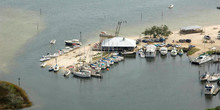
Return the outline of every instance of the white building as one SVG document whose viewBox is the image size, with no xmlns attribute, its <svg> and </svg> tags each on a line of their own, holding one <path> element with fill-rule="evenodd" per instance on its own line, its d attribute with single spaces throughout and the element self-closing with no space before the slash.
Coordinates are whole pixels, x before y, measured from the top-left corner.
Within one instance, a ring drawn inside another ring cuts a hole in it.
<svg viewBox="0 0 220 110">
<path fill-rule="evenodd" d="M 136 47 L 136 41 L 134 40 L 122 37 L 113 37 L 115 38 L 107 39 L 103 40 L 101 44 L 102 48 L 102 50 L 111 51 L 122 51 L 126 50 L 131 51 Z"/>
</svg>

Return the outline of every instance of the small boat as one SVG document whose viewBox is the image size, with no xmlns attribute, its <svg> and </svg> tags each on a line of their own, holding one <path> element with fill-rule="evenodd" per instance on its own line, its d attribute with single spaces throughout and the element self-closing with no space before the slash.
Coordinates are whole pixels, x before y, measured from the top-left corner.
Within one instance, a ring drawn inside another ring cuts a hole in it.
<svg viewBox="0 0 220 110">
<path fill-rule="evenodd" d="M 160 48 L 160 54 L 163 55 L 167 55 L 168 51 L 169 50 L 165 47 L 161 47 L 163 48 Z"/>
<path fill-rule="evenodd" d="M 145 53 L 145 57 L 148 58 L 154 58 L 156 55 L 156 46 L 154 45 L 147 45 L 146 48 Z"/>
<path fill-rule="evenodd" d="M 40 62 L 43 62 L 51 59 L 52 58 L 45 57 L 43 56 L 40 60 Z"/>
<path fill-rule="evenodd" d="M 73 40 L 68 40 L 64 41 L 66 46 L 73 46 L 77 45 L 81 46 L 83 44 L 77 39 L 71 39 Z"/>
<path fill-rule="evenodd" d="M 49 71 L 54 71 L 54 67 L 52 65 L 49 69 Z"/>
<path fill-rule="evenodd" d="M 44 67 L 46 66 L 46 65 L 45 61 L 44 63 L 43 63 L 39 66 Z"/>
<path fill-rule="evenodd" d="M 207 81 L 211 82 L 218 81 L 220 77 L 220 74 L 218 73 L 214 73 L 208 77 L 207 80 Z"/>
<path fill-rule="evenodd" d="M 217 6 L 217 9 L 220 9 L 220 6 Z"/>
<path fill-rule="evenodd" d="M 181 56 L 184 54 L 183 50 L 181 48 L 178 52 L 178 55 Z"/>
<path fill-rule="evenodd" d="M 58 72 L 59 70 L 59 66 L 56 64 L 54 67 L 54 72 Z"/>
<path fill-rule="evenodd" d="M 52 40 L 51 39 L 50 44 L 55 44 L 56 42 L 55 38 L 54 40 Z"/>
<path fill-rule="evenodd" d="M 78 72 L 73 72 L 73 75 L 78 77 L 85 78 L 90 78 L 91 76 L 91 72 L 86 70 L 82 70 Z"/>
<path fill-rule="evenodd" d="M 70 75 L 71 71 L 69 70 L 68 69 L 64 75 L 66 77 Z"/>
<path fill-rule="evenodd" d="M 206 81 L 210 76 L 210 74 L 206 73 L 200 76 L 200 81 Z"/>
<path fill-rule="evenodd" d="M 203 55 L 200 55 L 200 56 L 196 58 L 191 60 L 191 63 L 195 64 L 199 64 L 199 65 L 207 62 L 213 60 L 213 57 L 207 54 Z"/>
<path fill-rule="evenodd" d="M 125 51 L 121 53 L 123 56 L 135 56 L 136 54 L 136 52 L 130 51 L 132 52 L 128 51 Z"/>
<path fill-rule="evenodd" d="M 144 52 L 141 52 L 139 53 L 141 58 L 145 58 L 145 56 Z"/>
<path fill-rule="evenodd" d="M 101 37 L 106 37 L 111 38 L 115 36 L 111 34 L 106 33 L 108 32 L 103 31 L 98 35 Z"/>
<path fill-rule="evenodd" d="M 177 55 L 177 51 L 175 47 L 171 50 L 171 56 L 176 56 Z"/>
<path fill-rule="evenodd" d="M 212 85 L 210 82 L 207 82 L 204 89 L 204 94 L 207 95 L 212 95 L 214 91 L 216 88 L 213 83 Z"/>
<path fill-rule="evenodd" d="M 172 4 L 171 4 L 167 7 L 170 9 L 171 9 L 175 6 Z"/>
</svg>

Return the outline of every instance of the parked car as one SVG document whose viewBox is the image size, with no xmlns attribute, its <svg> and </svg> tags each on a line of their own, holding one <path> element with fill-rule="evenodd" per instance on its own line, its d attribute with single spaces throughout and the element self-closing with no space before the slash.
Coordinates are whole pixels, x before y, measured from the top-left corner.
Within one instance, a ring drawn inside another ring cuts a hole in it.
<svg viewBox="0 0 220 110">
<path fill-rule="evenodd" d="M 204 39 L 209 40 L 211 39 L 211 37 L 207 35 L 206 36 L 205 34 Z"/>
<path fill-rule="evenodd" d="M 188 43 L 191 43 L 191 39 L 186 39 L 187 44 Z"/>
<path fill-rule="evenodd" d="M 196 46 L 192 45 L 189 45 L 188 49 L 189 48 L 190 49 Z"/>
<path fill-rule="evenodd" d="M 187 41 L 184 39 L 179 39 L 180 44 L 181 43 L 185 43 Z"/>
<path fill-rule="evenodd" d="M 218 34 L 217 39 L 220 40 L 220 35 L 219 36 Z"/>
<path fill-rule="evenodd" d="M 171 44 L 167 44 L 166 47 L 171 47 L 173 45 Z"/>
<path fill-rule="evenodd" d="M 160 37 L 159 41 L 162 42 L 166 41 L 166 39 L 161 37 Z"/>
<path fill-rule="evenodd" d="M 146 39 L 142 40 L 142 42 L 147 43 L 148 41 L 149 40 Z"/>
</svg>

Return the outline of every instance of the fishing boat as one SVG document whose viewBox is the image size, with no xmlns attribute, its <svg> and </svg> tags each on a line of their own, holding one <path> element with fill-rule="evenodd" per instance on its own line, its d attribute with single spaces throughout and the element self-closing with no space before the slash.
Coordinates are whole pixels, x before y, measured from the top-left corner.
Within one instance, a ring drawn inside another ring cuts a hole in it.
<svg viewBox="0 0 220 110">
<path fill-rule="evenodd" d="M 171 56 L 176 56 L 177 55 L 177 51 L 175 47 L 171 50 Z"/>
<path fill-rule="evenodd" d="M 54 70 L 52 71 L 57 72 L 59 71 L 59 66 L 56 64 L 54 67 Z"/>
<path fill-rule="evenodd" d="M 91 71 L 86 70 L 82 70 L 78 72 L 73 72 L 73 75 L 81 78 L 90 78 L 91 76 Z"/>
<path fill-rule="evenodd" d="M 163 48 L 160 48 L 160 54 L 163 55 L 167 55 L 168 51 L 169 50 L 165 47 L 161 47 Z"/>
<path fill-rule="evenodd" d="M 184 53 L 182 49 L 179 49 L 178 54 L 180 56 L 182 56 Z"/>
<path fill-rule="evenodd" d="M 215 85 L 210 83 L 211 82 L 207 82 L 204 89 L 204 94 L 207 95 L 212 95 L 215 89 L 216 89 Z"/>
<path fill-rule="evenodd" d="M 171 9 L 175 6 L 172 4 L 171 4 L 167 7 L 170 9 Z"/>
<path fill-rule="evenodd" d="M 73 40 L 68 40 L 64 41 L 66 46 L 71 46 L 80 45 L 81 47 L 82 43 L 77 39 L 71 39 Z"/>
<path fill-rule="evenodd" d="M 50 44 L 55 44 L 56 42 L 55 38 L 54 40 L 52 40 L 51 39 Z"/>
<path fill-rule="evenodd" d="M 203 54 L 205 55 L 200 55 L 200 56 L 196 58 L 191 60 L 191 63 L 195 64 L 199 64 L 199 65 L 207 62 L 212 60 L 213 58 L 213 57 L 207 54 Z"/>
<path fill-rule="evenodd" d="M 154 58 L 156 55 L 156 46 L 154 45 L 147 45 L 146 48 L 145 53 L 145 57 L 148 58 Z"/>
<path fill-rule="evenodd" d="M 45 67 L 47 63 L 43 62 L 45 63 L 43 63 L 39 66 L 44 67 Z"/>
</svg>

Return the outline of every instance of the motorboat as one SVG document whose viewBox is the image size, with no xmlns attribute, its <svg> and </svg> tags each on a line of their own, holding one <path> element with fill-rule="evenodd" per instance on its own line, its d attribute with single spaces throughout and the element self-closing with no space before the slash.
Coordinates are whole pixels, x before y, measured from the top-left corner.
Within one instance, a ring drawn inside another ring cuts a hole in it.
<svg viewBox="0 0 220 110">
<path fill-rule="evenodd" d="M 181 49 L 178 51 L 178 55 L 181 56 L 184 54 L 183 49 Z"/>
<path fill-rule="evenodd" d="M 51 58 L 43 56 L 40 60 L 40 62 L 43 62 L 51 59 Z"/>
<path fill-rule="evenodd" d="M 171 50 L 171 56 L 176 56 L 177 55 L 177 51 L 175 47 Z"/>
<path fill-rule="evenodd" d="M 49 71 L 54 71 L 54 67 L 52 65 L 50 68 L 49 66 Z"/>
<path fill-rule="evenodd" d="M 145 58 L 145 56 L 144 52 L 141 52 L 139 53 L 141 58 Z"/>
<path fill-rule="evenodd" d="M 207 81 L 211 82 L 218 81 L 220 78 L 220 74 L 218 73 L 214 73 L 208 77 L 207 80 Z"/>
<path fill-rule="evenodd" d="M 215 85 L 210 83 L 211 82 L 207 82 L 204 89 L 204 94 L 207 95 L 212 95 L 215 89 L 216 89 Z"/>
<path fill-rule="evenodd" d="M 43 62 L 45 63 L 43 63 L 39 66 L 44 67 L 45 67 L 47 63 Z"/>
<path fill-rule="evenodd" d="M 156 55 L 156 46 L 154 45 L 147 45 L 146 48 L 145 53 L 145 57 L 148 58 L 154 58 Z"/>
<path fill-rule="evenodd" d="M 175 6 L 172 4 L 171 4 L 167 7 L 170 9 L 171 9 Z"/>
<path fill-rule="evenodd" d="M 101 37 L 106 37 L 111 38 L 115 36 L 111 34 L 106 33 L 108 32 L 103 31 L 98 35 Z"/>
<path fill-rule="evenodd" d="M 169 50 L 165 47 L 161 47 L 160 50 L 160 54 L 163 55 L 167 55 L 168 51 Z"/>
<path fill-rule="evenodd" d="M 65 77 L 69 76 L 71 72 L 70 70 L 67 70 L 64 74 Z"/>
<path fill-rule="evenodd" d="M 54 40 L 52 40 L 51 39 L 50 44 L 55 44 L 56 42 L 55 38 Z"/>
<path fill-rule="evenodd" d="M 121 55 L 126 56 L 135 56 L 136 54 L 136 52 L 125 51 L 121 53 Z"/>
<path fill-rule="evenodd" d="M 205 55 L 200 55 L 200 56 L 196 58 L 191 60 L 191 63 L 195 64 L 199 64 L 199 65 L 207 62 L 212 60 L 213 58 L 213 57 L 207 54 L 203 54 Z"/>
<path fill-rule="evenodd" d="M 54 72 L 58 72 L 59 70 L 59 66 L 56 64 L 54 67 Z"/>
<path fill-rule="evenodd" d="M 71 46 L 80 45 L 81 47 L 82 43 L 77 39 L 71 39 L 73 40 L 68 40 L 64 41 L 66 46 Z"/>
<path fill-rule="evenodd" d="M 210 76 L 210 74 L 209 73 L 204 73 L 206 74 L 202 74 L 200 77 L 200 81 L 206 81 Z"/>
<path fill-rule="evenodd" d="M 82 70 L 78 72 L 73 72 L 73 75 L 78 77 L 85 78 L 90 78 L 91 76 L 91 71 L 86 70 Z"/>
</svg>

